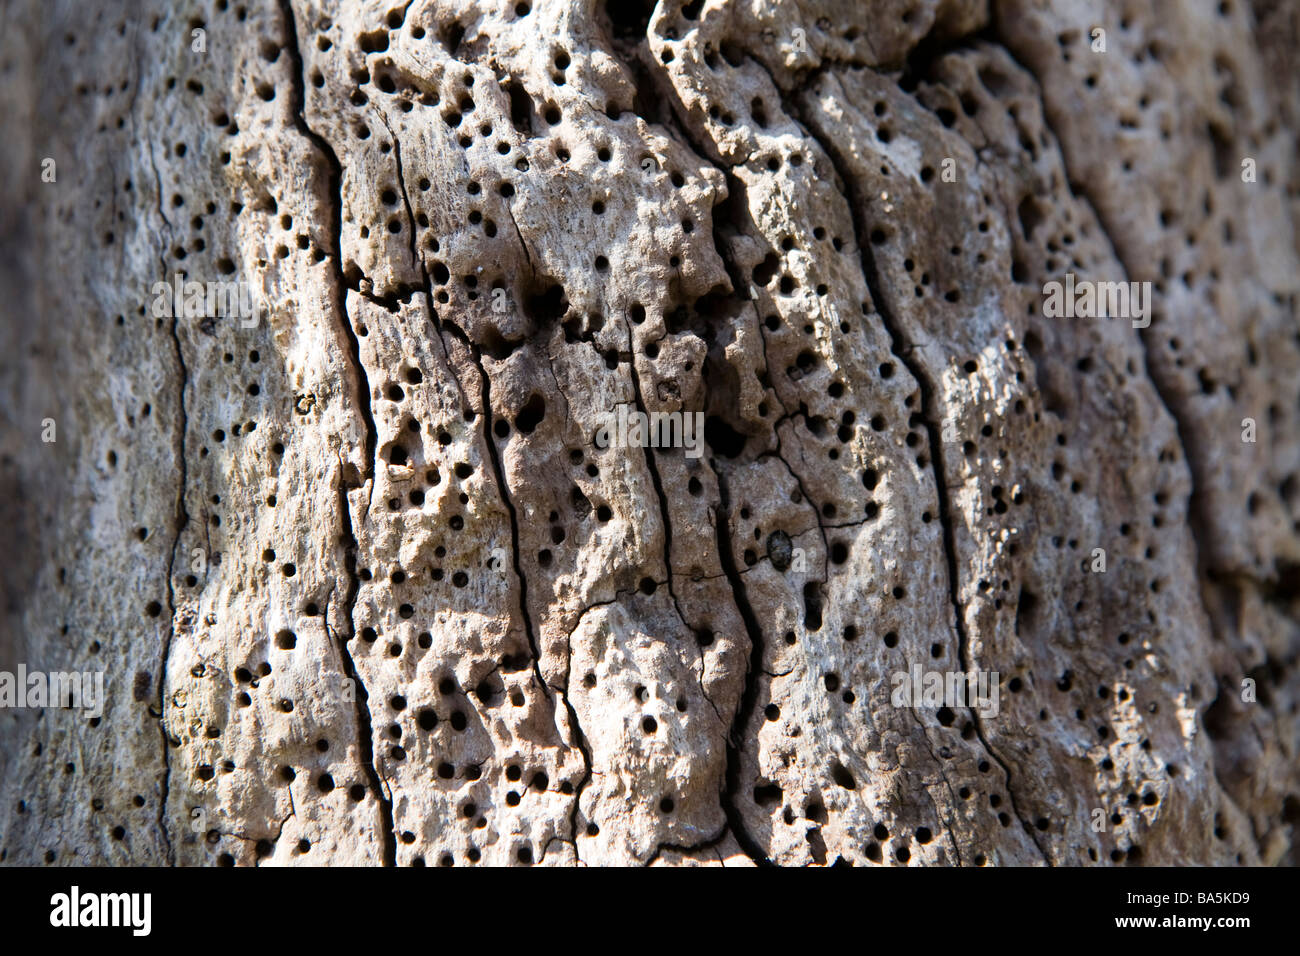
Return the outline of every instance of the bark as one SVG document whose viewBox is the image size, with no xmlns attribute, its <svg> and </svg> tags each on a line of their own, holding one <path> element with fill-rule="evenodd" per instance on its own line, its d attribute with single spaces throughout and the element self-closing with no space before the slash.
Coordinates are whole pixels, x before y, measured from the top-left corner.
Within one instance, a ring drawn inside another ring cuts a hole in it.
<svg viewBox="0 0 1300 956">
<path fill-rule="evenodd" d="M 652 3 L 326 0 L 8 1 L 0 4 L 1 150 L 3 593 L 0 671 L 103 673 L 103 714 L 20 698 L 0 710 L 0 861 L 29 864 L 1289 864 L 1300 807 L 1300 492 L 1296 6 L 1286 1 L 664 0 Z M 1120 315 L 1053 314 L 1051 283 L 1150 290 Z M 618 430 L 619 413 L 704 423 L 661 446 Z"/>
</svg>

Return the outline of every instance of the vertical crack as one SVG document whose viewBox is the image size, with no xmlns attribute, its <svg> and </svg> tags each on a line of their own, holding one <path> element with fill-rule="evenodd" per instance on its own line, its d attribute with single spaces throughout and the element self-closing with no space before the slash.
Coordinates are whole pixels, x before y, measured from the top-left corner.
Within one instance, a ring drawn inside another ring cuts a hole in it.
<svg viewBox="0 0 1300 956">
<path fill-rule="evenodd" d="M 948 572 L 949 597 L 953 608 L 957 635 L 959 660 L 963 671 L 969 672 L 968 650 L 969 640 L 960 597 L 960 578 L 940 427 L 933 414 L 936 404 L 936 386 L 925 367 L 911 356 L 917 345 L 909 341 L 889 304 L 872 249 L 863 240 L 869 231 L 864 220 L 866 205 L 839 151 L 816 132 L 814 127 L 805 121 L 798 106 L 782 97 L 788 112 L 823 150 L 841 182 L 850 211 L 855 243 L 859 248 L 863 277 L 882 324 L 891 341 L 891 350 L 917 383 L 920 396 L 919 414 L 926 428 L 938 501 L 937 505 Z M 1045 861 L 1051 861 L 1031 826 L 1025 819 L 1017 806 L 1010 767 L 989 743 L 977 710 L 968 708 L 973 727 L 984 749 L 1003 771 L 1012 809 Z"/>
<path fill-rule="evenodd" d="M 346 283 L 342 267 L 341 230 L 342 215 L 341 166 L 335 153 L 326 140 L 307 125 L 304 112 L 305 96 L 304 68 L 291 0 L 280 0 L 285 36 L 285 47 L 289 55 L 292 90 L 291 112 L 295 126 L 317 149 L 328 165 L 332 220 L 330 224 L 330 266 L 335 280 L 332 286 L 340 327 L 350 346 L 352 368 L 358 379 L 358 406 L 366 427 L 364 464 L 367 470 L 366 477 L 374 480 L 374 462 L 377 434 L 370 405 L 371 391 L 360 352 L 360 345 L 351 326 L 346 307 Z M 396 861 L 396 841 L 391 792 L 380 779 L 373 749 L 373 732 L 368 704 L 369 697 L 346 643 L 355 638 L 354 612 L 361 581 L 355 572 L 359 543 L 351 518 L 344 467 L 341 461 L 338 494 L 342 527 L 349 542 L 344 561 L 349 583 L 342 610 L 350 631 L 345 639 L 336 641 L 346 676 L 353 681 L 360 750 L 363 764 L 379 805 L 384 826 L 383 865 L 394 866 Z"/>
<path fill-rule="evenodd" d="M 361 760 L 373 792 L 379 802 L 384 828 L 383 865 L 396 866 L 396 840 L 391 789 L 381 780 L 373 746 L 373 731 L 368 703 L 369 695 L 360 677 L 348 647 L 348 642 L 355 639 L 354 609 L 361 582 L 356 572 L 356 557 L 358 550 L 358 540 L 352 524 L 346 484 L 340 467 L 338 490 L 339 508 L 343 532 L 349 542 L 344 561 L 349 583 L 341 605 L 350 632 L 341 639 L 329 626 L 326 616 L 326 627 L 338 650 L 345 676 L 352 681 L 355 690 L 354 707 L 357 721 Z"/>
<path fill-rule="evenodd" d="M 188 420 L 185 398 L 189 382 L 189 375 L 178 332 L 179 315 L 174 308 L 169 334 L 180 379 L 178 394 L 179 423 L 174 441 L 174 451 L 179 474 L 173 514 L 175 530 L 170 549 L 167 572 L 167 596 L 169 615 L 169 625 L 160 654 L 157 715 L 162 742 L 162 758 L 164 767 L 158 813 L 158 822 L 169 865 L 175 865 L 175 854 L 166 823 L 166 809 L 170 793 L 170 749 L 172 742 L 169 736 L 165 718 L 167 667 L 176 627 L 176 602 L 174 580 L 176 557 L 184 530 L 188 527 L 189 519 L 185 504 L 185 494 L 188 481 L 186 447 Z M 148 157 L 154 173 L 159 213 L 170 236 L 174 231 L 164 209 L 161 179 L 151 144 Z M 158 255 L 163 277 L 167 274 L 165 247 Z"/>
<path fill-rule="evenodd" d="M 483 437 L 502 503 L 506 509 L 509 519 L 513 565 L 520 589 L 520 612 L 533 659 L 534 672 L 544 695 L 550 697 L 550 689 L 542 677 L 540 669 L 540 654 L 535 632 L 528 607 L 527 582 L 523 571 L 520 554 L 518 514 L 508 489 L 503 468 L 493 435 L 493 421 L 489 377 L 478 348 L 471 344 L 470 348 L 481 379 L 481 400 L 483 407 Z"/>
<path fill-rule="evenodd" d="M 1196 566 L 1203 577 L 1210 571 L 1207 555 L 1212 552 L 1201 543 L 1213 535 L 1213 524 L 1196 479 L 1196 464 L 1204 458 L 1191 440 L 1195 433 L 1178 409 L 1171 396 L 1171 391 L 1151 370 L 1150 351 L 1147 340 L 1152 330 L 1148 327 L 1137 330 L 1137 338 L 1143 353 L 1146 376 L 1171 419 L 1187 468 L 1190 487 L 1186 523 L 1196 555 Z M 1056 133 L 1043 92 L 1043 79 L 1031 69 L 1022 64 L 995 24 L 991 31 L 1000 47 L 1011 61 L 1033 79 L 1039 90 L 1039 110 L 1044 126 L 1055 141 L 1065 175 L 1067 194 L 1088 206 L 1115 259 L 1121 265 L 1126 282 L 1135 274 L 1130 263 L 1125 261 L 1111 235 L 1111 229 L 1086 182 L 1072 175 L 1065 140 Z M 1206 606 L 1204 595 L 1198 587 L 1199 599 L 1204 613 L 1213 627 L 1213 617 Z M 1079 185 L 1080 195 L 1073 191 L 1074 184 Z"/>
<path fill-rule="evenodd" d="M 408 220 L 409 249 L 413 265 L 420 270 L 427 286 L 427 276 L 422 257 L 417 254 L 416 245 L 416 222 L 406 184 L 399 137 L 392 130 L 385 116 L 381 113 L 380 118 L 389 134 L 393 144 L 398 182 L 401 189 L 404 206 Z"/>
<path fill-rule="evenodd" d="M 720 500 L 716 510 L 716 522 L 719 559 L 732 590 L 736 606 L 744 624 L 751 646 L 743 694 L 727 738 L 727 763 L 725 787 L 720 797 L 724 812 L 733 833 L 745 853 L 759 866 L 769 866 L 773 863 L 758 841 L 747 831 L 745 821 L 735 801 L 735 795 L 740 786 L 740 742 L 755 708 L 765 646 L 762 629 L 751 606 L 732 551 L 732 540 L 729 524 L 730 497 L 725 476 L 714 461 L 713 466 L 718 484 Z"/>
<path fill-rule="evenodd" d="M 493 436 L 493 424 L 489 377 L 478 348 L 471 345 L 472 354 L 482 380 L 483 434 L 502 501 L 508 513 L 510 525 L 513 565 L 520 589 L 520 610 L 533 658 L 534 673 L 544 696 L 551 698 L 551 691 L 540 672 L 540 655 L 528 606 L 527 583 L 520 557 L 518 514 L 509 492 L 500 458 Z M 577 818 L 581 793 L 591 779 L 592 761 L 590 747 L 575 710 L 566 692 L 556 689 L 556 695 L 565 707 L 573 727 L 574 741 L 584 760 L 584 775 L 575 791 L 570 814 L 571 831 L 575 855 L 579 860 L 577 836 Z"/>
<path fill-rule="evenodd" d="M 511 536 L 512 565 L 520 587 L 520 611 L 533 662 L 534 675 L 544 696 L 550 698 L 551 689 L 544 679 L 540 669 L 540 652 L 528 606 L 527 585 L 520 556 L 518 516 L 509 492 L 493 435 L 494 427 L 490 389 L 490 379 L 479 349 L 454 325 L 444 327 L 433 307 L 432 285 L 423 256 L 416 251 L 416 222 L 406 182 L 399 138 L 384 119 L 393 144 L 396 166 L 410 233 L 410 249 L 414 265 L 420 271 L 427 315 L 444 354 L 449 370 L 454 371 L 443 337 L 444 331 L 457 337 L 469 349 L 481 379 L 481 403 L 483 407 L 483 438 L 502 502 L 508 513 Z M 581 793 L 592 777 L 592 760 L 590 746 L 567 692 L 556 688 L 556 694 L 563 703 L 573 727 L 574 741 L 584 761 L 584 775 L 576 788 L 570 814 L 571 840 L 576 858 L 581 862 L 577 839 L 577 818 Z M 468 403 L 468 398 L 457 376 L 457 386 Z M 520 241 L 527 255 L 527 245 L 519 233 Z"/>
<path fill-rule="evenodd" d="M 748 600 L 732 550 L 728 518 L 729 502 L 725 479 L 716 461 L 711 459 L 711 467 L 718 482 L 720 501 L 715 508 L 717 544 L 720 562 L 733 594 L 733 600 L 745 626 L 751 647 L 741 698 L 726 739 L 727 756 L 723 787 L 719 800 L 730 830 L 747 856 L 758 866 L 775 865 L 757 839 L 749 833 L 734 797 L 740 786 L 741 739 L 754 709 L 764 652 L 762 629 Z M 684 109 L 676 90 L 658 72 L 648 74 L 659 95 L 672 106 L 663 112 L 662 119 L 699 158 L 721 172 L 730 187 L 735 178 L 708 159 L 708 153 L 679 118 L 678 111 Z M 677 600 L 672 586 L 671 547 L 671 528 L 666 499 L 656 464 L 647 449 L 646 461 L 659 502 L 665 530 L 665 559 L 669 590 L 676 606 Z M 718 233 L 717 216 L 713 220 L 714 245 L 729 277 L 737 275 Z M 631 372 L 638 410 L 646 413 L 634 359 Z M 631 76 L 647 74 L 624 65 Z M 733 289 L 731 295 L 738 302 L 745 302 Z M 706 393 L 709 387 L 705 378 L 702 383 Z"/>
<path fill-rule="evenodd" d="M 341 246 L 342 218 L 342 167 L 335 152 L 325 138 L 310 128 L 305 119 L 305 91 L 304 64 L 299 47 L 296 21 L 290 0 L 280 0 L 285 32 L 285 46 L 290 58 L 290 76 L 292 87 L 290 111 L 295 127 L 314 145 L 328 166 L 331 221 L 329 225 L 330 266 L 334 279 L 332 286 L 340 326 L 349 346 L 352 369 L 357 378 L 358 406 L 366 427 L 366 444 L 364 460 L 368 476 L 373 476 L 377 432 L 370 404 L 371 390 L 360 350 L 360 344 L 347 314 L 345 291 L 349 286 L 344 273 Z"/>
<path fill-rule="evenodd" d="M 1186 464 L 1189 489 L 1185 521 L 1198 579 L 1193 598 L 1198 605 L 1211 637 L 1222 641 L 1215 616 L 1211 611 L 1206 592 L 1218 584 L 1212 549 L 1206 543 L 1214 537 L 1215 525 L 1198 472 L 1204 469 L 1205 454 L 1196 439 L 1196 430 L 1174 400 L 1177 382 L 1167 385 L 1152 371 L 1151 348 L 1148 339 L 1153 333 L 1149 327 L 1136 330 L 1146 377 L 1173 424 L 1174 433 Z M 1044 126 L 1055 141 L 1065 175 L 1067 194 L 1088 207 L 1115 260 L 1123 271 L 1123 279 L 1128 282 L 1136 274 L 1130 261 L 1126 261 L 1111 234 L 1111 227 L 1087 182 L 1072 175 L 1065 140 L 1056 133 L 1044 95 L 1042 77 L 1019 61 L 1012 49 L 999 38 L 999 44 L 1013 62 L 1033 78 L 1039 89 L 1040 112 Z M 1212 764 L 1216 781 L 1222 794 L 1234 803 L 1221 779 L 1216 749 L 1212 748 Z M 1258 846 L 1260 842 L 1258 833 L 1252 833 Z"/>
<path fill-rule="evenodd" d="M 711 459 L 711 466 L 718 483 L 720 500 L 715 510 L 719 559 L 733 594 L 734 603 L 744 623 L 751 646 L 744 687 L 726 742 L 727 754 L 724 785 L 719 798 L 730 829 L 743 850 L 758 866 L 769 866 L 774 864 L 759 842 L 749 833 L 735 800 L 735 794 L 740 785 L 740 741 L 752 713 L 757 695 L 757 679 L 762 669 L 764 646 L 761 627 L 746 595 L 732 550 L 728 519 L 729 501 L 725 478 L 716 461 Z M 658 498 L 665 529 L 665 558 L 669 590 L 676 606 L 677 600 L 672 587 L 671 548 L 671 528 L 666 499 L 655 462 L 647 449 L 646 460 Z M 674 105 L 665 118 L 702 161 L 719 168 L 706 158 L 707 154 L 676 115 L 680 101 L 673 87 L 657 82 L 660 93 Z M 717 218 L 713 217 L 714 245 L 730 277 L 735 271 L 719 235 Z M 639 412 L 646 412 L 634 360 L 631 373 Z M 734 180 L 726 170 L 718 169 L 731 184 Z M 738 302 L 744 301 L 733 289 L 732 296 Z M 705 379 L 701 381 L 707 393 L 709 382 Z"/>
<path fill-rule="evenodd" d="M 679 618 L 689 630 L 690 625 L 682 611 L 673 586 L 672 553 L 672 528 L 667 499 L 652 448 L 643 447 L 643 454 L 659 506 L 664 536 L 663 558 L 666 572 L 666 586 Z M 629 352 L 632 356 L 629 366 L 637 410 L 649 420 L 649 414 L 645 402 L 636 365 L 635 355 L 632 339 L 632 329 L 629 323 L 628 328 Z M 682 415 L 688 414 L 683 410 Z"/>
</svg>

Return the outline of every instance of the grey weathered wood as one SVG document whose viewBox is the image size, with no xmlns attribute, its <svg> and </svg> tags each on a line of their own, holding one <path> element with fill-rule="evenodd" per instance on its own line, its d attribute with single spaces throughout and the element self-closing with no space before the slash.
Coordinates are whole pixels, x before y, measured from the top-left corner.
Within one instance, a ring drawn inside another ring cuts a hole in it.
<svg viewBox="0 0 1300 956">
<path fill-rule="evenodd" d="M 1020 864 L 1292 862 L 1297 803 L 1298 394 L 1294 3 L 1107 3 L 1017 0 L 705 0 L 610 14 L 602 3 L 272 0 L 9 3 L 0 8 L 0 179 L 3 556 L 0 670 L 104 672 L 108 699 L 100 720 L 60 708 L 0 710 L 0 860 L 18 863 L 541 863 Z M 1151 282 L 1150 318 L 1051 318 L 1043 290 L 1069 273 L 1082 283 Z M 619 409 L 704 416 L 708 441 L 695 448 L 600 448 L 596 435 Z M 995 673 L 996 707 L 900 705 L 894 690 L 911 670 Z M 177 272 L 190 282 L 246 284 L 256 316 L 155 312 Z"/>
</svg>

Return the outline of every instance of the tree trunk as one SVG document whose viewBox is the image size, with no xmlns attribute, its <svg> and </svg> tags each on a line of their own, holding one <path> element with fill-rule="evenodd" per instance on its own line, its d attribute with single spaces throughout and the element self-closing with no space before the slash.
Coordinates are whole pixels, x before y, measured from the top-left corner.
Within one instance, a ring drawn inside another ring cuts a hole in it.
<svg viewBox="0 0 1300 956">
<path fill-rule="evenodd" d="M 4 611 L 0 670 L 12 678 L 0 725 L 0 861 L 60 864 L 892 864 L 1289 863 L 1300 809 L 1300 335 L 1297 324 L 1297 6 L 1277 0 L 1107 2 L 1097 21 L 1071 0 L 662 0 L 652 3 L 303 0 L 6 0 L 0 52 L 2 200 Z M 33 689 L 56 674 L 104 675 L 102 707 Z"/>
</svg>

